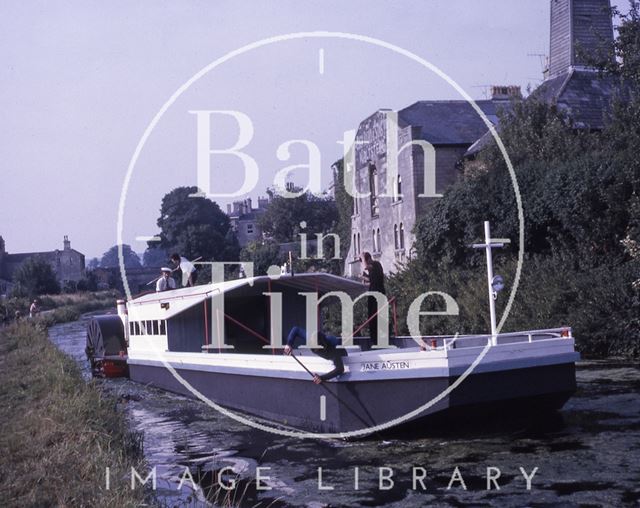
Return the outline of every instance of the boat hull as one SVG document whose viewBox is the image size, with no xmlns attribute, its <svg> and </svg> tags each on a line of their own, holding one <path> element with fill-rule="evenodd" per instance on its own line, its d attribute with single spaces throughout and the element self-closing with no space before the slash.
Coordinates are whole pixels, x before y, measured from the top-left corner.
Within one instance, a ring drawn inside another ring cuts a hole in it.
<svg viewBox="0 0 640 508">
<path fill-rule="evenodd" d="M 467 412 L 477 416 L 480 409 L 504 409 L 500 417 L 529 411 L 533 414 L 561 408 L 575 390 L 575 364 L 571 362 L 539 366 L 473 373 L 447 394 L 441 395 L 456 382 L 458 376 L 331 382 L 315 385 L 311 380 L 199 370 L 174 366 L 177 373 L 193 388 L 212 401 L 224 407 L 305 432 L 326 434 L 355 433 L 362 436 L 375 432 L 372 428 L 381 426 L 387 428 L 424 425 L 427 430 L 430 422 L 445 422 L 463 417 Z M 191 397 L 196 396 L 175 378 L 173 374 L 160 363 L 146 362 L 129 364 L 130 376 L 132 380 Z M 415 410 L 427 405 L 421 412 Z M 413 412 L 410 418 L 404 417 Z"/>
</svg>

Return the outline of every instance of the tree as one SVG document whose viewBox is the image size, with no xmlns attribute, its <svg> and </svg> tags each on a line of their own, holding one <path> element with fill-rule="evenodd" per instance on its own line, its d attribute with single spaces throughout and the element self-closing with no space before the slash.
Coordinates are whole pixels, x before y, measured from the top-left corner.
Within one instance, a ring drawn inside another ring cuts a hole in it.
<svg viewBox="0 0 640 508">
<path fill-rule="evenodd" d="M 148 267 L 159 268 L 167 264 L 169 259 L 169 254 L 166 249 L 157 246 L 155 241 L 154 243 L 150 243 L 143 256 L 143 266 Z"/>
<path fill-rule="evenodd" d="M 115 268 L 120 266 L 119 262 L 118 245 L 115 245 L 103 254 L 100 264 L 100 267 L 105 268 Z M 124 263 L 125 267 L 131 269 L 140 268 L 141 266 L 140 260 L 138 256 L 127 243 L 122 245 Z"/>
<path fill-rule="evenodd" d="M 100 261 L 97 257 L 93 257 L 95 258 L 92 258 L 87 262 L 86 267 L 89 270 L 93 270 L 99 267 L 100 265 Z"/>
<path fill-rule="evenodd" d="M 616 42 L 618 61 L 605 64 L 600 71 L 620 78 L 608 120 L 602 133 L 576 128 L 568 117 L 554 107 L 535 101 L 535 94 L 513 108 L 511 113 L 501 118 L 501 138 L 513 163 L 523 203 L 524 215 L 525 257 L 520 285 L 505 330 L 540 328 L 568 324 L 573 326 L 578 348 L 583 354 L 601 357 L 611 355 L 640 356 L 639 282 L 640 202 L 640 85 L 640 18 L 637 1 L 633 1 L 630 13 L 622 17 Z M 482 221 L 491 220 L 493 237 L 519 238 L 515 195 L 506 165 L 496 146 L 490 146 L 476 160 L 466 164 L 461 178 L 445 192 L 442 198 L 432 203 L 416 223 L 416 242 L 418 257 L 407 270 L 392 277 L 389 286 L 390 293 L 398 295 L 399 315 L 405 315 L 409 297 L 427 290 L 446 291 L 459 303 L 460 315 L 455 323 L 448 318 L 429 319 L 424 334 L 482 332 L 487 330 L 483 257 L 467 246 L 482 238 Z M 516 258 L 513 244 L 494 253 L 495 272 L 503 275 L 508 286 L 515 276 Z M 504 307 L 506 299 L 500 294 L 496 303 L 499 315 Z"/>
<path fill-rule="evenodd" d="M 335 229 L 338 223 L 338 212 L 335 201 L 328 197 L 320 197 L 307 193 L 295 198 L 288 198 L 281 195 L 275 195 L 273 190 L 268 190 L 272 198 L 266 211 L 259 219 L 260 225 L 264 233 L 278 242 L 300 241 L 299 233 L 306 232 L 309 238 L 315 238 L 316 233 L 336 233 Z M 301 226 L 301 222 L 306 222 L 305 227 Z"/>
<path fill-rule="evenodd" d="M 22 263 L 14 275 L 14 281 L 19 290 L 15 291 L 31 298 L 44 294 L 55 294 L 60 292 L 60 287 L 51 266 L 44 260 L 36 256 L 32 256 Z"/>
<path fill-rule="evenodd" d="M 254 276 L 265 275 L 269 267 L 273 265 L 281 265 L 284 260 L 277 243 L 271 240 L 263 242 L 252 242 L 240 251 L 240 260 L 253 262 Z"/>
<path fill-rule="evenodd" d="M 166 194 L 162 201 L 160 213 L 157 224 L 161 231 L 160 235 L 161 241 L 158 246 L 170 253 L 176 252 L 185 257 L 192 260 L 200 257 L 203 262 L 220 261 L 238 261 L 239 246 L 228 217 L 215 202 L 203 197 L 189 197 L 198 192 L 197 187 L 179 187 Z"/>
<path fill-rule="evenodd" d="M 353 197 L 347 191 L 344 184 L 344 160 L 340 159 L 334 165 L 335 170 L 334 179 L 335 198 L 338 215 L 338 221 L 336 227 L 336 233 L 339 235 L 341 244 L 340 256 L 343 260 L 346 258 L 351 240 L 351 231 L 353 208 Z"/>
</svg>

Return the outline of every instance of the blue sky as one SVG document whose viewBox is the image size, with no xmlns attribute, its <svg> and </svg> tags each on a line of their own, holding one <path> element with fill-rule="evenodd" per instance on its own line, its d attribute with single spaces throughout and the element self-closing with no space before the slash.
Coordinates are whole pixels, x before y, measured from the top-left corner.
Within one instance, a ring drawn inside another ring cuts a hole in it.
<svg viewBox="0 0 640 508">
<path fill-rule="evenodd" d="M 231 51 L 258 40 L 284 34 L 322 30 L 370 36 L 404 48 L 438 66 L 473 97 L 481 100 L 491 84 L 512 84 L 535 87 L 542 79 L 540 54 L 548 54 L 549 0 L 496 0 L 308 2 L 28 1 L 0 4 L 0 106 L 3 112 L 0 127 L 0 231 L 9 252 L 61 249 L 63 235 L 69 235 L 73 247 L 90 257 L 99 256 L 116 242 L 117 208 L 127 167 L 141 136 L 160 108 L 177 89 L 204 66 Z M 255 198 L 272 184 L 275 172 L 289 165 L 307 162 L 308 156 L 301 144 L 293 147 L 288 162 L 277 159 L 277 146 L 291 139 L 311 139 L 320 150 L 324 184 L 328 183 L 330 164 L 340 157 L 342 133 L 379 108 L 400 109 L 418 100 L 461 98 L 450 85 L 410 60 L 384 48 L 352 40 L 327 37 L 281 42 L 250 51 L 220 66 L 202 78 L 172 105 L 149 137 L 133 173 L 125 211 L 124 240 L 140 253 L 146 246 L 134 238 L 154 234 L 161 197 L 177 185 L 197 185 L 195 116 L 189 110 L 239 110 L 251 118 L 255 135 L 244 151 L 257 161 L 260 179 L 249 196 Z M 216 158 L 211 180 L 216 189 L 228 192 L 238 188 L 243 168 L 234 158 Z M 235 142 L 237 127 L 229 118 L 215 117 L 212 140 L 220 149 Z M 218 199 L 224 210 L 230 199 Z M 321 73 L 320 52 L 324 55 Z"/>
</svg>

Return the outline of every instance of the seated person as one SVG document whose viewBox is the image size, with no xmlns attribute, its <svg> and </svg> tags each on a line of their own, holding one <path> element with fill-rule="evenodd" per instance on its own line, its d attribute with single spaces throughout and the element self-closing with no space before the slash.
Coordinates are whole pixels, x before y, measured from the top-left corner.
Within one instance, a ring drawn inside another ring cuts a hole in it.
<svg viewBox="0 0 640 508">
<path fill-rule="evenodd" d="M 344 373 L 344 366 L 342 357 L 347 356 L 347 350 L 337 347 L 341 342 L 339 338 L 331 335 L 327 335 L 318 330 L 318 343 L 322 349 L 317 350 L 313 350 L 315 354 L 325 359 L 332 360 L 335 368 L 331 371 L 323 375 L 313 374 L 313 382 L 318 384 L 338 376 Z M 307 337 L 306 330 L 300 327 L 294 326 L 289 333 L 284 350 L 284 354 L 291 355 L 297 338 L 302 338 L 302 343 L 306 343 Z"/>
<path fill-rule="evenodd" d="M 171 275 L 173 271 L 167 267 L 163 267 L 161 270 L 161 278 L 157 279 L 156 286 L 156 292 L 160 292 L 168 290 L 175 289 L 176 285 L 175 281 Z"/>
</svg>

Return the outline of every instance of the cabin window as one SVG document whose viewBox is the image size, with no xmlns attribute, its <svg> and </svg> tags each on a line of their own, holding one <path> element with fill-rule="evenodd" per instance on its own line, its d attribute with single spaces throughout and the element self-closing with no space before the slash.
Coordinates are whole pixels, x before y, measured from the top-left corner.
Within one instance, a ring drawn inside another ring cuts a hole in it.
<svg viewBox="0 0 640 508">
<path fill-rule="evenodd" d="M 129 325 L 129 331 L 130 335 L 134 335 L 135 334 L 134 329 L 134 322 L 130 322 Z"/>
<path fill-rule="evenodd" d="M 154 320 L 153 323 L 153 335 L 159 335 L 159 324 L 158 320 Z"/>
<path fill-rule="evenodd" d="M 147 320 L 146 323 L 146 334 L 151 335 L 152 333 L 152 322 L 151 320 Z"/>
<path fill-rule="evenodd" d="M 140 327 L 139 322 L 136 321 L 132 324 L 134 324 L 134 334 L 136 335 L 140 335 Z"/>
<path fill-rule="evenodd" d="M 160 323 L 160 335 L 166 335 L 166 322 L 165 320 L 161 320 Z"/>
</svg>

